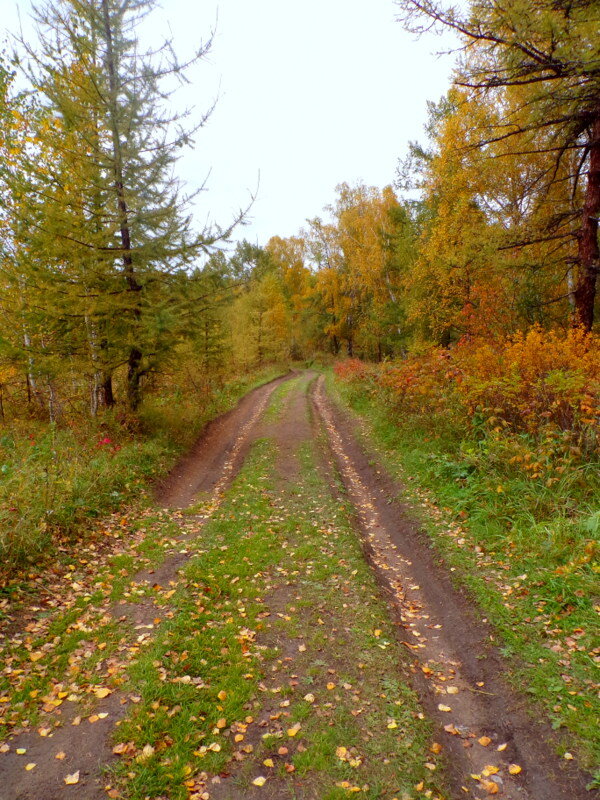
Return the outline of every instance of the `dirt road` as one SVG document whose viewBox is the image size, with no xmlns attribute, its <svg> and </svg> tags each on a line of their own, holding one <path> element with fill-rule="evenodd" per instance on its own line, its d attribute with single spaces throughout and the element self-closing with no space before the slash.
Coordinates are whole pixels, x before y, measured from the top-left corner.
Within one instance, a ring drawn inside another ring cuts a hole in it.
<svg viewBox="0 0 600 800">
<path fill-rule="evenodd" d="M 116 746 L 118 728 L 142 700 L 124 677 L 176 616 L 168 602 L 174 593 L 189 591 L 188 564 L 208 550 L 206 541 L 197 549 L 206 526 L 222 512 L 224 520 L 236 518 L 232 483 L 249 453 L 266 441 L 274 458 L 271 471 L 264 474 L 259 496 L 265 499 L 267 480 L 274 486 L 268 495 L 268 532 L 281 520 L 306 519 L 325 536 L 337 530 L 330 511 L 344 497 L 354 509 L 355 531 L 379 584 L 404 653 L 385 667 L 398 684 L 410 680 L 433 726 L 434 754 L 443 751 L 442 761 L 425 765 L 441 774 L 435 789 L 417 788 L 433 796 L 486 798 L 493 794 L 509 800 L 581 800 L 594 796 L 585 789 L 586 777 L 554 754 L 549 726 L 533 720 L 524 698 L 511 690 L 502 676 L 507 666 L 497 648 L 494 633 L 453 583 L 401 501 L 401 489 L 383 470 L 375 454 L 363 452 L 354 433 L 352 421 L 328 399 L 322 377 L 309 373 L 289 375 L 249 394 L 234 411 L 212 424 L 157 492 L 160 506 L 168 507 L 154 527 L 160 529 L 160 554 L 152 564 L 142 563 L 138 554 L 148 547 L 140 535 L 130 555 L 133 564 L 117 601 L 110 580 L 100 584 L 89 576 L 85 624 L 120 625 L 114 654 L 103 659 L 90 635 L 82 646 L 95 654 L 92 689 L 77 683 L 76 661 L 55 659 L 47 669 L 64 669 L 51 675 L 41 709 L 36 696 L 28 697 L 18 673 L 13 681 L 22 689 L 5 706 L 4 721 L 10 733 L 0 751 L 0 800 L 52 800 L 69 796 L 91 800 L 126 797 L 172 798 L 168 791 L 148 788 L 147 795 L 104 771 L 129 752 Z M 266 606 L 258 617 L 266 621 L 257 660 L 270 648 L 280 655 L 259 685 L 266 699 L 280 691 L 269 683 L 268 674 L 285 674 L 292 700 L 304 678 L 319 683 L 318 665 L 332 676 L 340 672 L 339 637 L 343 635 L 349 662 L 359 661 L 364 650 L 347 640 L 354 620 L 368 595 L 352 604 L 351 575 L 333 575 L 344 602 L 332 609 L 330 621 L 321 606 L 313 626 L 310 606 L 305 610 L 305 623 L 326 631 L 317 660 L 308 664 L 311 632 L 295 621 L 294 633 L 270 626 L 269 617 L 290 621 L 289 610 L 308 596 L 312 565 L 303 573 L 294 572 L 293 552 L 304 552 L 291 532 L 282 547 L 287 549 L 260 597 Z M 298 771 L 291 761 L 266 783 L 252 777 L 252 749 L 234 752 L 239 767 L 224 767 L 215 775 L 189 767 L 185 787 L 175 796 L 219 800 L 246 798 L 319 800 L 355 791 L 370 797 L 393 798 L 383 779 L 393 765 L 392 755 L 381 760 L 382 789 L 337 781 L 332 795 L 325 792 L 325 776 L 305 760 L 309 739 L 297 749 Z M 45 665 L 44 656 L 59 650 L 70 629 L 57 633 L 60 614 L 73 613 L 73 605 L 55 610 L 54 628 L 46 610 L 32 609 L 29 616 L 39 636 L 34 650 L 27 644 L 28 659 Z M 290 704 L 264 699 L 229 738 L 258 745 Z M 329 498 L 308 501 L 306 457 L 310 452 Z M 347 663 L 347 687 L 370 684 L 362 664 Z M 382 717 L 393 729 L 379 689 L 365 704 L 372 707 L 380 703 Z M 174 646 L 154 666 L 167 672 Z M 130 775 L 138 775 L 144 754 L 136 751 Z M 108 551 L 98 569 L 124 556 Z M 344 747 L 336 747 L 337 761 L 352 762 Z M 12 632 L 10 639 L 16 644 L 29 642 L 23 632 Z M 258 511 L 253 511 L 246 528 L 262 525 Z M 191 672 L 184 677 L 204 687 L 204 679 Z M 324 704 L 323 725 L 331 726 L 329 705 Z M 376 759 L 371 758 L 371 776 L 377 773 Z M 365 757 L 354 756 L 357 770 Z M 257 536 L 252 528 L 243 537 Z M 271 735 L 285 735 L 284 727 Z"/>
</svg>

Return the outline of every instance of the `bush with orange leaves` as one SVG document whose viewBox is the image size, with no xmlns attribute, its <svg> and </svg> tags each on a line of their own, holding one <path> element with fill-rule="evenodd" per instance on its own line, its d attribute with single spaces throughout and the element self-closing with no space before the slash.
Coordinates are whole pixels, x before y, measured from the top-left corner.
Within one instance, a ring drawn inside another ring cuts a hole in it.
<svg viewBox="0 0 600 800">
<path fill-rule="evenodd" d="M 527 333 L 519 333 L 507 339 L 493 341 L 463 340 L 450 350 L 433 348 L 424 354 L 388 364 L 369 366 L 355 360 L 339 364 L 335 371 L 342 380 L 367 382 L 402 416 L 415 415 L 431 421 L 434 426 L 445 420 L 457 427 L 468 425 L 495 435 L 525 434 L 538 442 L 549 438 L 572 455 L 597 452 L 600 445 L 600 337 L 575 329 L 568 331 L 546 331 L 534 326 Z"/>
<path fill-rule="evenodd" d="M 480 415 L 495 432 L 505 429 L 529 434 L 535 437 L 546 436 L 550 430 L 566 434 L 570 441 L 589 450 L 597 448 L 600 434 L 600 338 L 576 328 L 567 332 L 545 331 L 535 327 L 523 334 L 518 334 L 499 344 L 464 344 L 456 348 L 452 358 L 460 369 L 461 379 L 456 382 L 456 390 L 471 416 Z"/>
</svg>

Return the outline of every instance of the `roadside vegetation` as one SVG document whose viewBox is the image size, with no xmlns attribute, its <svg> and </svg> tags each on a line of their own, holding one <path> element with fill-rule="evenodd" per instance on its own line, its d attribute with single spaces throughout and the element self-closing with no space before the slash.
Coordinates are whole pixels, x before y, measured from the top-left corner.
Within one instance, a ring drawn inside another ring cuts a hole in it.
<svg viewBox="0 0 600 800">
<path fill-rule="evenodd" d="M 136 418 L 108 412 L 96 421 L 78 417 L 68 424 L 49 423 L 34 419 L 16 420 L 4 426 L 0 440 L 0 557 L 3 561 L 0 576 L 8 581 L 36 560 L 56 557 L 56 549 L 85 537 L 97 520 L 128 504 L 147 504 L 152 482 L 172 465 L 177 455 L 190 446 L 207 421 L 232 407 L 240 397 L 252 388 L 286 371 L 287 367 L 272 366 L 229 380 L 217 375 L 196 389 L 191 385 L 167 388 L 148 397 Z"/>
<path fill-rule="evenodd" d="M 566 732 L 562 754 L 576 746 L 590 769 L 598 760 L 598 706 L 595 694 L 597 662 L 598 556 L 600 525 L 600 470 L 598 407 L 598 339 L 576 331 L 565 336 L 533 330 L 497 346 L 465 344 L 451 351 L 439 350 L 386 365 L 368 365 L 355 360 L 337 364 L 335 386 L 341 397 L 361 416 L 368 438 L 382 454 L 387 466 L 403 481 L 425 527 L 461 585 L 466 586 L 500 634 L 499 644 L 511 667 L 511 680 L 542 704 L 553 728 Z"/>
</svg>

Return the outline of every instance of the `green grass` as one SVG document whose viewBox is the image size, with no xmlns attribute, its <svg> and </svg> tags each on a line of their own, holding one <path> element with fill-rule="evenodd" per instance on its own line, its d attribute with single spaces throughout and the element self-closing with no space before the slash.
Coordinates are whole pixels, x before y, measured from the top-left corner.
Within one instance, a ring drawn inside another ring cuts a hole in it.
<svg viewBox="0 0 600 800">
<path fill-rule="evenodd" d="M 0 553 L 5 573 L 14 568 L 43 556 L 58 538 L 74 536 L 93 520 L 114 510 L 140 492 L 150 476 L 163 467 L 173 455 L 174 449 L 165 439 L 137 440 L 119 431 L 116 424 L 113 432 L 107 433 L 106 428 L 94 425 L 80 431 L 30 422 L 26 430 L 21 426 L 14 426 L 5 432 L 0 441 Z"/>
<path fill-rule="evenodd" d="M 532 480 L 506 458 L 507 443 L 500 438 L 471 439 L 444 420 L 412 416 L 399 419 L 372 392 L 328 379 L 339 401 L 353 409 L 362 421 L 364 439 L 375 446 L 388 470 L 403 481 L 420 521 L 446 559 L 458 584 L 466 587 L 498 631 L 514 684 L 526 690 L 545 714 L 554 728 L 564 733 L 558 750 L 576 752 L 583 766 L 591 770 L 598 761 L 600 744 L 597 721 L 600 711 L 595 694 L 597 675 L 593 649 L 597 644 L 598 568 L 593 559 L 599 531 L 600 470 L 596 463 L 566 470 L 561 481 L 548 488 L 543 481 Z"/>
<path fill-rule="evenodd" d="M 322 800 L 348 798 L 349 787 L 360 786 L 365 798 L 413 797 L 420 791 L 439 792 L 437 774 L 424 766 L 437 760 L 428 750 L 431 732 L 401 665 L 405 659 L 349 518 L 349 508 L 334 499 L 316 468 L 314 449 L 307 443 L 299 453 L 300 473 L 292 491 L 279 487 L 275 472 L 276 452 L 272 441 L 259 441 L 215 516 L 203 526 L 186 517 L 185 526 L 195 530 L 194 554 L 171 601 L 175 613 L 130 668 L 130 691 L 140 698 L 118 729 L 116 740 L 126 750 L 114 781 L 130 800 L 162 796 L 177 800 L 202 792 L 212 776 L 223 775 L 231 784 L 232 796 L 251 794 L 253 780 L 260 775 L 284 794 L 293 793 L 292 782 L 300 781 Z M 275 395 L 270 418 L 277 419 L 289 388 L 280 388 Z"/>
<path fill-rule="evenodd" d="M 298 384 L 300 378 L 293 378 L 279 385 L 272 394 L 270 401 L 269 406 L 265 414 L 265 421 L 270 422 L 277 420 L 281 415 L 287 399 L 292 391 Z"/>
<path fill-rule="evenodd" d="M 127 637 L 129 628 L 127 622 L 117 622 L 108 612 L 108 606 L 116 601 L 138 602 L 153 589 L 149 586 L 133 593 L 131 579 L 137 571 L 158 566 L 163 560 L 179 530 L 169 517 L 161 512 L 146 512 L 126 525 L 123 519 L 113 519 L 104 523 L 101 535 L 104 540 L 109 536 L 116 555 L 99 556 L 97 546 L 101 541 L 92 539 L 79 548 L 76 555 L 63 553 L 59 563 L 55 564 L 53 577 L 44 580 L 46 590 L 53 596 L 53 602 L 46 612 L 39 612 L 31 631 L 4 638 L 0 645 L 0 659 L 5 666 L 0 676 L 0 730 L 7 734 L 17 727 L 38 724 L 42 719 L 52 726 L 53 718 L 44 718 L 42 698 L 60 683 L 68 683 L 70 693 L 90 700 L 83 708 L 88 710 L 93 704 L 92 689 L 101 682 L 107 682 L 114 688 L 120 685 L 119 673 L 125 669 L 129 657 L 120 645 Z M 97 668 L 101 661 L 114 656 L 121 667 L 110 676 Z"/>
</svg>

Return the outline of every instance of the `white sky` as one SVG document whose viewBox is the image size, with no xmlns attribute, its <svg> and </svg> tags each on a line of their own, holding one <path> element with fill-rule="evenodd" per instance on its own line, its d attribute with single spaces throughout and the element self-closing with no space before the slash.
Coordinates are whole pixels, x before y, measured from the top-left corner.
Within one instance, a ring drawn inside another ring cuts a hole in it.
<svg viewBox="0 0 600 800">
<path fill-rule="evenodd" d="M 393 182 L 398 157 L 404 154 L 409 140 L 423 138 L 422 127 L 426 118 L 426 100 L 438 100 L 448 88 L 453 58 L 434 54 L 446 44 L 434 36 L 417 41 L 396 22 L 393 0 L 195 0 L 163 0 L 162 8 L 154 13 L 155 30 L 162 35 L 169 27 L 182 58 L 206 38 L 218 17 L 216 38 L 208 60 L 193 70 L 192 84 L 183 91 L 182 103 L 196 105 L 200 113 L 217 93 L 219 102 L 207 126 L 198 134 L 194 151 L 185 156 L 180 172 L 191 187 L 201 184 L 209 171 L 208 190 L 197 203 L 200 226 L 209 217 L 224 226 L 260 183 L 248 226 L 238 229 L 237 236 L 264 245 L 271 235 L 291 236 L 334 199 L 337 183 L 362 181 L 380 187 Z M 8 29 L 16 29 L 17 7 L 25 17 L 30 0 L 3 0 L 3 22 Z"/>
</svg>

